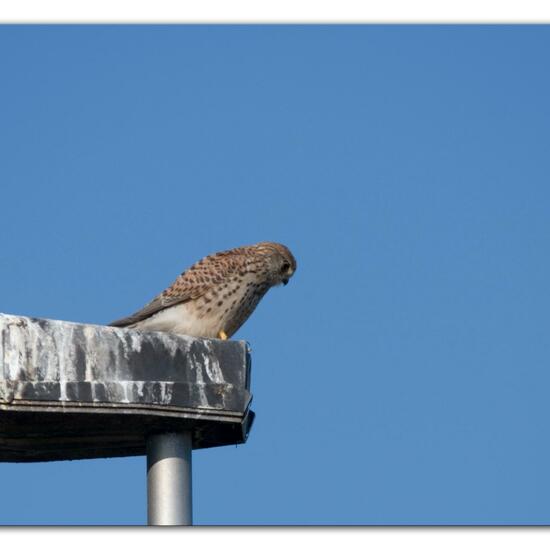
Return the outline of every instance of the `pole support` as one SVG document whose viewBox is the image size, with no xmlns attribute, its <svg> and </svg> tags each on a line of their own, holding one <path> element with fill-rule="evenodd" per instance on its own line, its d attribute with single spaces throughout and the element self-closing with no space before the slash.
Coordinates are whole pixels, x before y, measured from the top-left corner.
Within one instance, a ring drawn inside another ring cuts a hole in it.
<svg viewBox="0 0 550 550">
<path fill-rule="evenodd" d="M 147 475 L 148 525 L 192 525 L 192 464 L 191 460 L 192 446 L 191 432 L 180 432 L 178 433 L 166 433 L 150 435 L 147 439 Z"/>
</svg>

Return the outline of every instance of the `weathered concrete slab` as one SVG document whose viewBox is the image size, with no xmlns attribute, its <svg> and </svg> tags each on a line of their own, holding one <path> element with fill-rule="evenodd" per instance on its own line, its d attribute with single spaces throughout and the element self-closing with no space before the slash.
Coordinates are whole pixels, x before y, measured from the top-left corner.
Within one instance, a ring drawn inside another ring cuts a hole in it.
<svg viewBox="0 0 550 550">
<path fill-rule="evenodd" d="M 194 449 L 242 442 L 246 440 L 253 418 L 250 408 L 250 362 L 247 344 L 241 341 L 210 340 L 157 332 L 146 333 L 127 329 L 31 318 L 0 314 L 0 461 L 52 460 L 145 454 L 145 438 L 149 433 L 187 429 L 192 430 Z"/>
</svg>

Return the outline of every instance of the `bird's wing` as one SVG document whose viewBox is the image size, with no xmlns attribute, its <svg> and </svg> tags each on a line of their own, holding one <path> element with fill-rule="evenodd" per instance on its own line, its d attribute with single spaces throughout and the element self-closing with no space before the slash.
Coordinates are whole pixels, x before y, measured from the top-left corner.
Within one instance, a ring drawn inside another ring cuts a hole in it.
<svg viewBox="0 0 550 550">
<path fill-rule="evenodd" d="M 218 253 L 218 254 L 204 258 L 185 271 L 175 280 L 173 284 L 138 311 L 127 317 L 111 322 L 109 326 L 124 327 L 141 321 L 162 310 L 178 304 L 199 298 L 208 292 L 211 288 L 220 284 L 232 273 L 238 270 L 241 263 L 237 254 L 231 258 L 227 257 L 227 253 Z"/>
<path fill-rule="evenodd" d="M 109 326 L 120 327 L 126 327 L 132 325 L 145 319 L 156 313 L 173 305 L 187 301 L 186 299 L 176 299 L 174 296 L 171 300 L 167 300 L 162 294 L 160 294 L 142 308 L 130 316 L 116 320 L 110 323 Z"/>
</svg>

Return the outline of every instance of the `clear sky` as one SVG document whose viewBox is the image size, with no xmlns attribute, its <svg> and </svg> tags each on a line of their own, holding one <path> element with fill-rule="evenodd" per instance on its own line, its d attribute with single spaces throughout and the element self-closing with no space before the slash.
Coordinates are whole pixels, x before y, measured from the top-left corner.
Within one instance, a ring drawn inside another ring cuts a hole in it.
<svg viewBox="0 0 550 550">
<path fill-rule="evenodd" d="M 281 241 L 292 249 L 299 269 L 288 286 L 272 290 L 236 337 L 248 340 L 253 348 L 252 388 L 257 416 L 248 444 L 194 452 L 194 516 L 196 524 L 537 524 L 550 522 L 550 342 L 549 338 L 550 132 L 550 26 L 385 26 L 201 26 L 0 27 L 0 221 L 0 312 L 102 324 L 133 312 L 167 286 L 186 267 L 208 253 L 265 240 Z M 145 458 L 139 457 L 36 464 L 0 464 L 0 524 L 140 524 L 146 521 Z"/>
</svg>

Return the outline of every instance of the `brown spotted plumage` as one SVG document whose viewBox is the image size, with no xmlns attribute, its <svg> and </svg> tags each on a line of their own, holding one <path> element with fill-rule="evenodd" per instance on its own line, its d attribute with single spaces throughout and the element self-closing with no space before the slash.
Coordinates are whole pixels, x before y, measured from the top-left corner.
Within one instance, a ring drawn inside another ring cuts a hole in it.
<svg viewBox="0 0 550 550">
<path fill-rule="evenodd" d="M 208 256 L 202 259 L 181 274 L 174 283 L 137 312 L 130 316 L 113 322 L 111 326 L 135 328 L 141 330 L 174 332 L 199 337 L 215 337 L 225 339 L 232 336 L 249 317 L 261 299 L 270 288 L 279 284 L 287 284 L 296 269 L 296 260 L 288 248 L 281 244 L 270 242 L 263 242 L 253 245 L 240 247 Z"/>
</svg>

